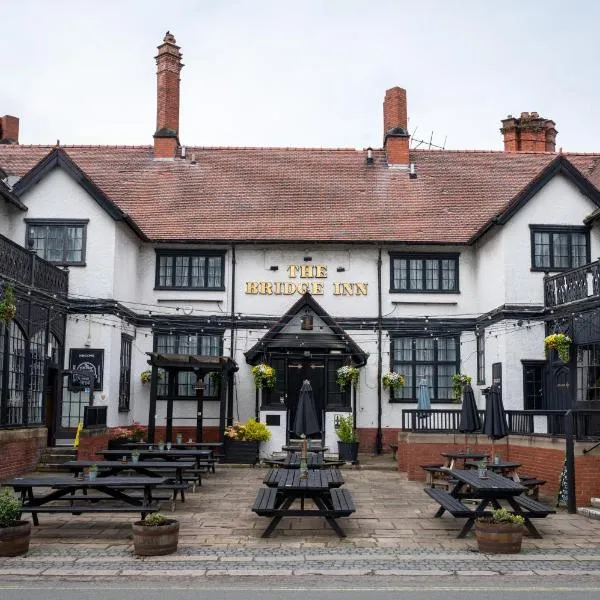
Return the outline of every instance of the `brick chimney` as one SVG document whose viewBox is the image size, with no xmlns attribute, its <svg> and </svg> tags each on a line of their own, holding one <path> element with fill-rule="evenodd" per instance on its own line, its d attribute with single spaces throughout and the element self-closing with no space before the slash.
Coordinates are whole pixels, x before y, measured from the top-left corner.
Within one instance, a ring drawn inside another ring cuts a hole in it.
<svg viewBox="0 0 600 600">
<path fill-rule="evenodd" d="M 555 152 L 555 142 L 557 132 L 554 121 L 539 116 L 537 112 L 522 112 L 519 118 L 514 117 L 510 115 L 502 121 L 502 127 L 500 130 L 504 137 L 504 151 L 510 151 L 549 152 Z"/>
<path fill-rule="evenodd" d="M 0 144 L 18 144 L 19 130 L 19 118 L 10 115 L 6 115 L 0 118 Z"/>
<path fill-rule="evenodd" d="M 157 65 L 157 120 L 156 131 L 154 135 L 154 158 L 175 158 L 178 145 L 180 92 L 180 72 L 182 67 L 180 47 L 176 45 L 175 38 L 168 30 L 162 43 L 158 48 L 158 54 L 155 58 Z"/>
<path fill-rule="evenodd" d="M 399 87 L 395 87 L 386 91 L 383 107 L 384 125 L 384 147 L 386 151 L 387 162 L 389 166 L 408 166 L 409 162 L 409 136 L 407 128 L 407 109 L 406 90 Z"/>
</svg>

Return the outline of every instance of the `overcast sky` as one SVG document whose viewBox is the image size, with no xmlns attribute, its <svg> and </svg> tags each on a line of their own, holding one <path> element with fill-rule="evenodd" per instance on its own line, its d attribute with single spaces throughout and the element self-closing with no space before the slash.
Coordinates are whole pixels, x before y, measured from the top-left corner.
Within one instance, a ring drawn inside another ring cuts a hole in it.
<svg viewBox="0 0 600 600">
<path fill-rule="evenodd" d="M 102 144 L 152 144 L 156 116 L 155 50 L 168 29 L 175 35 L 183 55 L 181 90 L 180 140 L 184 145 L 217 146 L 380 147 L 382 143 L 382 103 L 385 90 L 397 85 L 407 89 L 410 133 L 451 149 L 502 149 L 500 119 L 532 110 L 557 122 L 557 146 L 567 151 L 600 151 L 599 3 L 592 0 L 502 0 L 299 0 L 0 0 L 2 9 L 0 113 L 20 117 L 22 143 Z"/>
</svg>

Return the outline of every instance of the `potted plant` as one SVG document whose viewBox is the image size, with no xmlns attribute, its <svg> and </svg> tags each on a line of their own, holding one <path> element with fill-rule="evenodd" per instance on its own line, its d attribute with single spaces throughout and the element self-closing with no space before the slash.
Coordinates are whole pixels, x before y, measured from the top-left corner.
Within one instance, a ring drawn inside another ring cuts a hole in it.
<svg viewBox="0 0 600 600">
<path fill-rule="evenodd" d="M 164 555 L 173 553 L 177 550 L 179 531 L 179 522 L 174 519 L 169 519 L 160 513 L 152 513 L 144 519 L 133 523 L 132 527 L 134 547 L 134 554 L 142 556 L 149 556 Z"/>
<path fill-rule="evenodd" d="M 403 375 L 399 373 L 392 371 L 386 371 L 382 376 L 382 383 L 384 388 L 392 390 L 398 389 L 402 387 L 405 383 L 405 379 Z"/>
<path fill-rule="evenodd" d="M 133 463 L 138 463 L 140 458 L 140 452 L 137 450 L 133 450 L 131 454 L 131 458 Z"/>
<path fill-rule="evenodd" d="M 0 301 L 0 321 L 7 323 L 15 317 L 17 309 L 13 290 L 11 286 L 5 285 L 4 292 Z"/>
<path fill-rule="evenodd" d="M 0 495 L 0 557 L 18 556 L 24 554 L 28 551 L 30 541 L 31 525 L 29 521 L 21 520 L 21 513 L 22 507 L 21 503 L 7 487 Z"/>
<path fill-rule="evenodd" d="M 88 480 L 91 481 L 95 481 L 97 477 L 98 469 L 97 465 L 93 464 L 89 466 L 88 471 Z"/>
<path fill-rule="evenodd" d="M 152 371 L 151 369 L 146 369 L 140 373 L 140 379 L 142 384 L 146 384 L 150 382 L 151 381 Z M 162 375 L 161 370 L 157 371 L 157 377 L 158 381 L 162 381 Z"/>
<path fill-rule="evenodd" d="M 359 439 L 354 428 L 354 416 L 350 413 L 345 416 L 338 416 L 335 423 L 335 431 L 338 438 L 338 452 L 340 460 L 355 463 L 358 461 Z"/>
<path fill-rule="evenodd" d="M 454 399 L 454 403 L 460 403 L 462 399 L 462 392 L 463 386 L 472 382 L 472 377 L 464 374 L 457 373 L 452 375 L 452 380 Z"/>
<path fill-rule="evenodd" d="M 274 368 L 265 363 L 261 363 L 252 367 L 251 371 L 254 381 L 256 387 L 260 389 L 264 388 L 271 389 L 275 386 L 276 378 L 276 373 Z"/>
<path fill-rule="evenodd" d="M 494 509 L 490 516 L 480 517 L 476 522 L 476 535 L 479 551 L 483 553 L 520 553 L 523 533 L 524 518 L 520 515 L 509 512 L 506 508 Z"/>
<path fill-rule="evenodd" d="M 553 349 L 557 351 L 559 357 L 563 362 L 568 363 L 570 358 L 570 346 L 572 341 L 570 337 L 563 333 L 556 333 L 548 336 L 544 339 L 545 351 L 547 356 L 549 350 Z"/>
<path fill-rule="evenodd" d="M 254 465 L 258 460 L 260 443 L 271 439 L 271 433 L 266 425 L 252 418 L 244 423 L 236 422 L 232 425 L 227 427 L 225 431 L 224 443 L 225 463 L 250 464 Z"/>
<path fill-rule="evenodd" d="M 337 370 L 336 375 L 336 382 L 340 387 L 342 391 L 351 384 L 355 386 L 358 384 L 359 378 L 359 370 L 357 367 L 347 366 L 342 366 Z"/>
<path fill-rule="evenodd" d="M 177 433 L 176 436 L 176 443 L 179 445 L 183 444 L 183 434 L 181 433 Z"/>
</svg>

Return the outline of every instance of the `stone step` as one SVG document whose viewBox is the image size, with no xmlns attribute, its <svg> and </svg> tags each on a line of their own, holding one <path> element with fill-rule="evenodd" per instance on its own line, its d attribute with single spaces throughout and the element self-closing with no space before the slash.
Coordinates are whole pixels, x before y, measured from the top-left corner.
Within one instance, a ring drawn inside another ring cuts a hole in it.
<svg viewBox="0 0 600 600">
<path fill-rule="evenodd" d="M 600 520 L 600 508 L 588 507 L 577 508 L 577 513 L 588 518 L 596 520 Z"/>
<path fill-rule="evenodd" d="M 591 506 L 596 508 L 600 508 L 600 498 L 591 498 Z"/>
</svg>

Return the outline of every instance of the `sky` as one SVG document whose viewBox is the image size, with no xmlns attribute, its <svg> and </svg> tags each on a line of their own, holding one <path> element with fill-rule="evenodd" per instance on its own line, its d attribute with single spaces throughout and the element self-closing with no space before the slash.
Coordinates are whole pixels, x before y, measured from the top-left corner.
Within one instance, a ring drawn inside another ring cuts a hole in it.
<svg viewBox="0 0 600 600">
<path fill-rule="evenodd" d="M 398 85 L 407 89 L 409 128 L 415 146 L 420 139 L 450 149 L 502 150 L 501 119 L 529 110 L 556 121 L 557 145 L 567 151 L 600 151 L 600 79 L 598 75 L 600 4 L 592 0 L 502 0 L 299 0 L 0 0 L 2 11 L 0 113 L 19 117 L 21 144 L 88 144 L 151 145 L 156 123 L 156 48 L 170 29 L 182 50 L 180 142 L 190 146 L 250 146 L 356 148 L 381 147 L 383 139 L 382 106 L 385 90 Z"/>
</svg>

